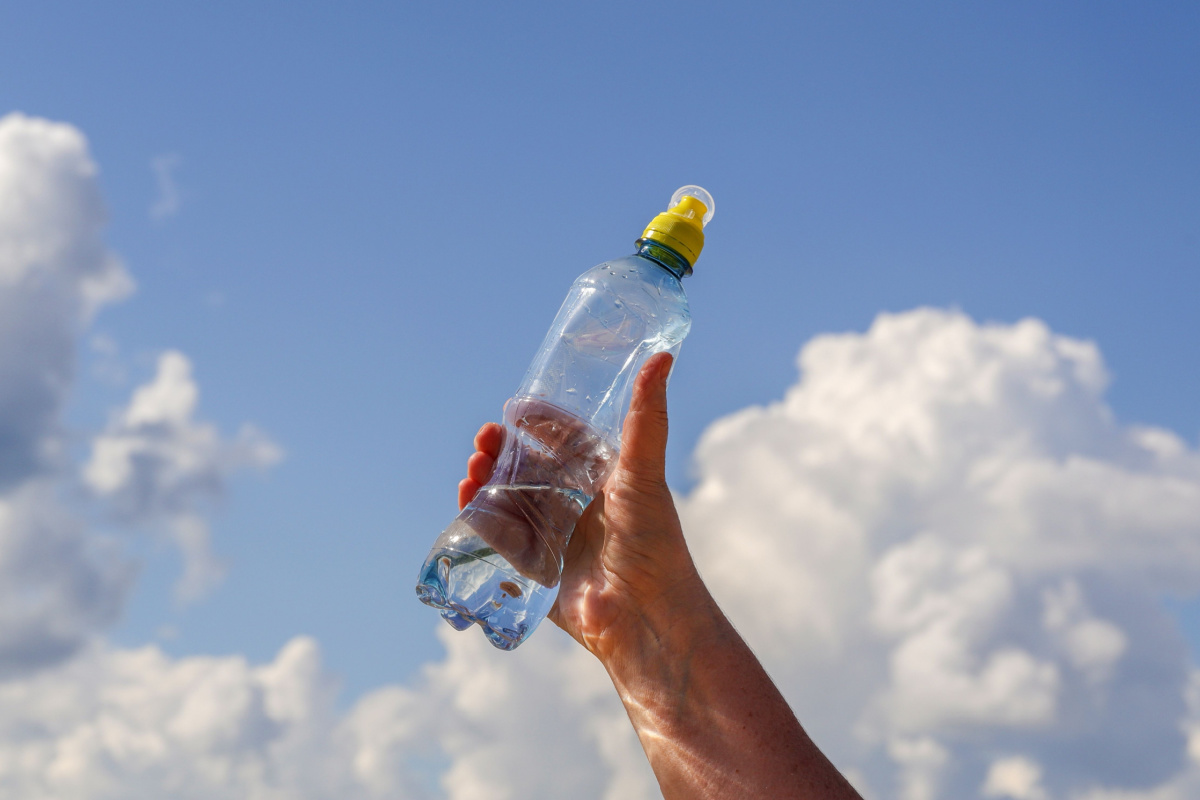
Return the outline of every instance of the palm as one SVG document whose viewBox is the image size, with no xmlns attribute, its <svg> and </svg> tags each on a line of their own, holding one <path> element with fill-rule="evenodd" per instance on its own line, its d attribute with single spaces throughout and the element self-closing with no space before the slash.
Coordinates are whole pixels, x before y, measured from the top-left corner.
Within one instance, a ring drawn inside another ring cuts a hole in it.
<svg viewBox="0 0 1200 800">
<path fill-rule="evenodd" d="M 664 480 L 647 481 L 622 458 L 603 491 L 585 511 L 575 529 L 565 558 L 560 593 L 550 618 L 585 647 L 598 654 L 603 650 L 606 632 L 621 624 L 634 621 L 648 604 L 655 603 L 672 588 L 673 578 L 690 570 L 678 570 L 681 555 L 690 565 L 676 513 Z"/>
<path fill-rule="evenodd" d="M 648 360 L 636 382 L 623 436 L 621 456 L 605 487 L 578 519 L 565 556 L 558 597 L 549 618 L 591 651 L 601 656 L 609 632 L 625 623 L 637 621 L 643 610 L 695 575 L 663 471 L 666 437 L 665 384 L 670 362 L 669 356 L 661 355 Z M 460 506 L 465 505 L 490 475 L 503 440 L 503 429 L 493 422 L 482 427 L 475 441 L 477 451 L 468 462 L 468 476 L 459 486 Z"/>
<path fill-rule="evenodd" d="M 578 641 L 591 649 L 588 641 L 595 641 L 620 612 L 618 604 L 614 602 L 610 588 L 611 575 L 615 574 L 604 561 L 606 519 L 604 507 L 607 498 L 602 491 L 586 509 L 576 525 L 565 558 L 558 598 L 549 616 L 552 621 Z"/>
</svg>

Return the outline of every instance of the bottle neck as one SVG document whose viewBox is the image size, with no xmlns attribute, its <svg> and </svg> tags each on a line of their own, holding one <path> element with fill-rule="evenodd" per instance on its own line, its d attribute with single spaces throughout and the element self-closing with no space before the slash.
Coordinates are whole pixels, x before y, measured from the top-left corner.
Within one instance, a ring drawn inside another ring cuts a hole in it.
<svg viewBox="0 0 1200 800">
<path fill-rule="evenodd" d="M 692 273 L 692 266 L 686 259 L 667 246 L 653 240 L 644 238 L 637 240 L 638 249 L 637 255 L 647 258 L 659 264 L 680 279 Z"/>
</svg>

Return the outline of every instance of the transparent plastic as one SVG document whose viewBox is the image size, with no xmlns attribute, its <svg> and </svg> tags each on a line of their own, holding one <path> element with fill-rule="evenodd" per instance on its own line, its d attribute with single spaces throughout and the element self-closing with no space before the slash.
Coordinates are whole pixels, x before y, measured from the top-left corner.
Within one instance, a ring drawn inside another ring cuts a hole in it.
<svg viewBox="0 0 1200 800">
<path fill-rule="evenodd" d="M 637 254 L 600 264 L 577 278 L 518 390 L 505 406 L 503 447 L 490 480 L 437 539 L 421 570 L 416 589 L 419 599 L 438 609 L 449 624 L 460 630 L 478 623 L 494 646 L 509 651 L 526 639 L 551 609 L 558 592 L 565 550 L 576 521 L 606 481 L 618 457 L 621 428 L 629 403 L 633 379 L 649 356 L 665 351 L 677 353 L 691 326 L 691 316 L 680 278 L 691 270 L 689 263 L 668 248 L 646 241 Z"/>
</svg>

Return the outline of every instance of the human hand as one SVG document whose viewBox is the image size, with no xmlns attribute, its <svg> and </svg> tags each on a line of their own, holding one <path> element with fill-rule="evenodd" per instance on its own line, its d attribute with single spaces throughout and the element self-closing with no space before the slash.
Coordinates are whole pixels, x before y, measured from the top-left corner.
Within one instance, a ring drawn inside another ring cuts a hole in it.
<svg viewBox="0 0 1200 800">
<path fill-rule="evenodd" d="M 649 358 L 637 377 L 623 431 L 621 452 L 607 483 L 579 519 L 567 547 L 558 598 L 549 617 L 599 658 L 610 674 L 667 800 L 714 800 L 729 797 L 780 800 L 862 800 L 811 741 L 770 678 L 707 591 L 692 562 L 665 477 L 665 448 L 667 436 L 666 387 L 672 356 L 661 354 Z M 477 434 L 466 478 L 459 485 L 459 504 L 464 507 L 490 478 L 504 443 L 505 428 L 489 422 Z M 538 419 L 556 434 L 570 436 L 577 427 L 551 414 Z"/>
<path fill-rule="evenodd" d="M 662 638 L 682 609 L 695 609 L 711 602 L 688 552 L 674 503 L 665 479 L 665 450 L 668 430 L 666 388 L 672 362 L 671 354 L 660 353 L 647 360 L 635 381 L 630 406 L 623 428 L 621 451 L 616 465 L 602 490 L 580 516 L 566 550 L 558 598 L 549 618 L 605 662 L 637 655 L 626 652 Z M 459 485 L 459 506 L 463 508 L 489 479 L 503 445 L 504 428 L 495 423 L 486 423 L 475 437 L 476 452 L 468 459 L 467 477 Z"/>
</svg>

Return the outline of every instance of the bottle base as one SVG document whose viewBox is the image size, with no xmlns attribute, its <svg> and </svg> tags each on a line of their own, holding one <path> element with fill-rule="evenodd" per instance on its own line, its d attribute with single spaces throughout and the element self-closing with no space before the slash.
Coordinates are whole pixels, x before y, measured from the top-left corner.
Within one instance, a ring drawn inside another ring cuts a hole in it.
<svg viewBox="0 0 1200 800">
<path fill-rule="evenodd" d="M 547 588 L 521 575 L 489 548 L 471 553 L 442 548 L 431 554 L 421 572 L 416 589 L 418 600 L 439 610 L 448 624 L 460 632 L 477 623 L 482 629 L 486 638 L 498 649 L 511 651 L 529 637 L 552 607 L 557 594 L 557 587 Z"/>
</svg>

